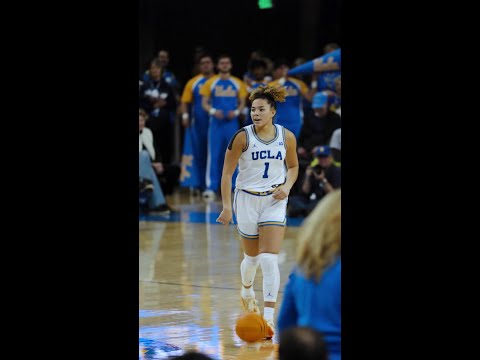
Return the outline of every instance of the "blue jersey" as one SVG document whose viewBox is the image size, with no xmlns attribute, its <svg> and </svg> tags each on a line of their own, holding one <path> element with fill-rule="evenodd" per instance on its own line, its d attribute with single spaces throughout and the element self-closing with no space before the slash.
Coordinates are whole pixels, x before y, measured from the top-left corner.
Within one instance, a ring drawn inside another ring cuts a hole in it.
<svg viewBox="0 0 480 360">
<path fill-rule="evenodd" d="M 211 101 L 211 106 L 218 110 L 223 110 L 225 117 L 228 111 L 235 110 L 238 108 L 240 98 L 245 98 L 247 95 L 247 91 L 245 83 L 236 77 L 232 76 L 225 80 L 220 79 L 220 75 L 216 75 L 206 81 L 200 92 L 201 96 L 209 96 Z"/>
<path fill-rule="evenodd" d="M 181 102 L 191 104 L 191 112 L 193 121 L 199 123 L 204 124 L 208 127 L 208 114 L 202 107 L 202 96 L 200 93 L 202 87 L 209 78 L 204 77 L 201 73 L 188 81 L 185 87 L 181 98 Z"/>
<path fill-rule="evenodd" d="M 287 127 L 292 124 L 300 124 L 303 120 L 302 98 L 308 94 L 308 86 L 302 81 L 295 78 L 287 77 L 287 78 L 284 84 L 287 90 L 287 96 L 285 102 L 278 102 L 277 104 L 276 123 Z M 276 80 L 268 84 L 271 85 L 278 85 L 280 81 Z"/>
<path fill-rule="evenodd" d="M 323 56 L 322 57 L 322 63 L 326 64 L 331 63 L 338 63 L 340 70 L 330 71 L 321 72 L 317 79 L 318 84 L 317 87 L 317 91 L 321 91 L 327 89 L 335 91 L 335 81 L 337 77 L 341 76 L 341 48 L 336 50 Z"/>
<path fill-rule="evenodd" d="M 247 88 L 248 93 L 250 93 L 254 90 L 260 86 L 265 86 L 267 85 L 267 81 L 258 82 L 254 81 L 253 81 L 250 87 Z"/>
</svg>

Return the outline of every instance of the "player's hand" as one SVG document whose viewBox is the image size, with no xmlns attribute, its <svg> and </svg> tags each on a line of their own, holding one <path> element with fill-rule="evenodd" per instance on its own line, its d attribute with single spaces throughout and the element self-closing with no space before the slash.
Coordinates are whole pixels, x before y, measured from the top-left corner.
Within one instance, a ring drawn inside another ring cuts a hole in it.
<svg viewBox="0 0 480 360">
<path fill-rule="evenodd" d="M 235 112 L 232 110 L 230 110 L 227 115 L 227 118 L 230 120 L 234 118 L 235 116 Z"/>
<path fill-rule="evenodd" d="M 290 190 L 289 188 L 283 185 L 278 187 L 274 190 L 272 197 L 273 196 L 274 199 L 279 200 L 283 200 L 287 198 L 289 194 Z"/>
<path fill-rule="evenodd" d="M 230 222 L 233 223 L 232 218 L 232 210 L 230 209 L 223 209 L 219 216 L 216 220 L 216 222 L 226 225 L 228 225 Z"/>
<path fill-rule="evenodd" d="M 224 114 L 222 110 L 216 110 L 215 115 L 214 113 L 215 118 L 219 119 L 217 120 L 222 120 L 224 118 Z"/>
<path fill-rule="evenodd" d="M 186 118 L 182 118 L 182 125 L 184 128 L 188 128 L 190 125 L 190 121 L 188 117 Z"/>
<path fill-rule="evenodd" d="M 307 177 L 312 175 L 313 171 L 313 170 L 311 166 L 307 166 L 306 171 L 305 169 L 305 173 Z"/>
</svg>

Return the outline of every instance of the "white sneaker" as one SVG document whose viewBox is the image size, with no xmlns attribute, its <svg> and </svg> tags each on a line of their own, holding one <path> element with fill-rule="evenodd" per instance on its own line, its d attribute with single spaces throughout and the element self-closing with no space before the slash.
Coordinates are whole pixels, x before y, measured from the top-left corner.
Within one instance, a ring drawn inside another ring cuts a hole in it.
<svg viewBox="0 0 480 360">
<path fill-rule="evenodd" d="M 260 310 L 258 306 L 258 301 L 253 297 L 247 297 L 245 298 L 241 296 L 241 301 L 243 308 L 245 312 L 252 312 L 259 313 L 260 315 Z"/>
<path fill-rule="evenodd" d="M 267 339 L 271 339 L 273 337 L 274 333 L 274 326 L 273 322 L 265 319 L 265 321 L 267 325 L 266 334 L 265 338 Z"/>
</svg>

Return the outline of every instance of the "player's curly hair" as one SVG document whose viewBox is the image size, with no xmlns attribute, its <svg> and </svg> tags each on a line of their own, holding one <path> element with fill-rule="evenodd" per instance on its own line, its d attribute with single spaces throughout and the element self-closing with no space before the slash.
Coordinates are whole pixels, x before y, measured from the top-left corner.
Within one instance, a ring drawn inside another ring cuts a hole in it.
<svg viewBox="0 0 480 360">
<path fill-rule="evenodd" d="M 265 99 L 271 106 L 271 107 L 276 109 L 276 102 L 284 102 L 287 95 L 287 91 L 285 87 L 280 85 L 275 86 L 260 86 L 253 91 L 248 99 L 252 102 L 257 99 Z"/>
</svg>

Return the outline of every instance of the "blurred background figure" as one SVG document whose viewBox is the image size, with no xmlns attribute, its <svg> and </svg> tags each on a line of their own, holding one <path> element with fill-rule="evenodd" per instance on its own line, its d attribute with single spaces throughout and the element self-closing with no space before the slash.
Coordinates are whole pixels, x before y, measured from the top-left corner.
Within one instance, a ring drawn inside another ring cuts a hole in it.
<svg viewBox="0 0 480 360">
<path fill-rule="evenodd" d="M 303 223 L 300 229 L 298 240 L 296 263 L 287 283 L 278 319 L 278 328 L 281 336 L 288 329 L 295 326 L 310 327 L 320 332 L 323 336 L 327 349 L 329 360 L 341 360 L 341 190 L 336 190 L 325 197 Z"/>
<path fill-rule="evenodd" d="M 278 356 L 278 360 L 328 360 L 326 346 L 321 333 L 309 327 L 292 327 L 282 332 L 280 336 Z"/>
</svg>

